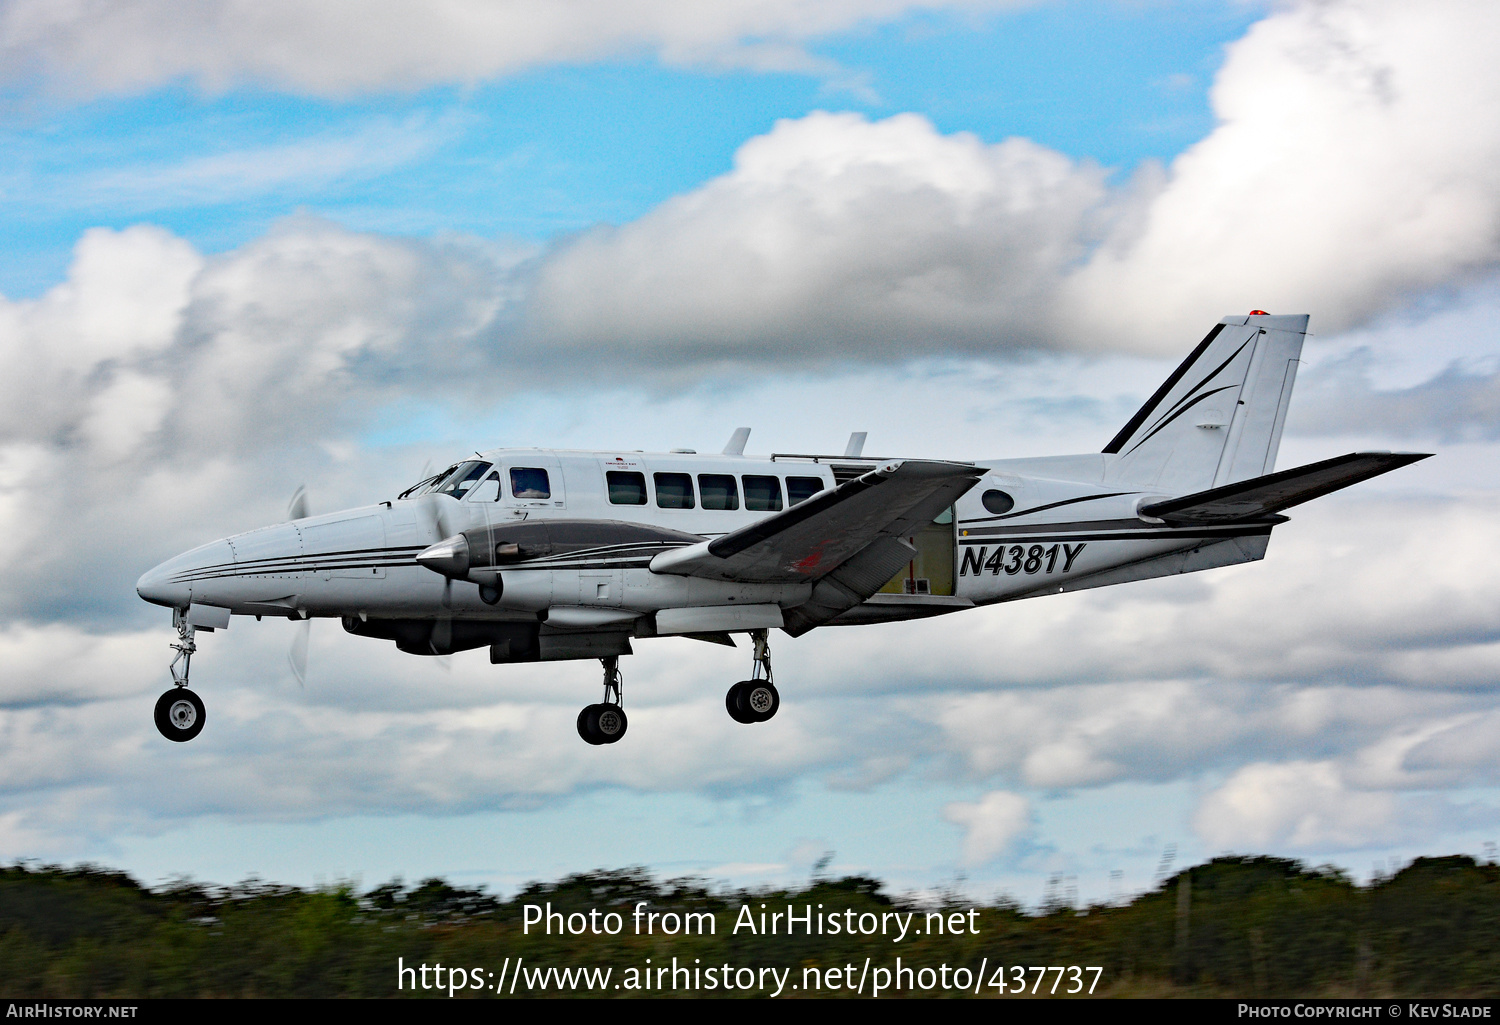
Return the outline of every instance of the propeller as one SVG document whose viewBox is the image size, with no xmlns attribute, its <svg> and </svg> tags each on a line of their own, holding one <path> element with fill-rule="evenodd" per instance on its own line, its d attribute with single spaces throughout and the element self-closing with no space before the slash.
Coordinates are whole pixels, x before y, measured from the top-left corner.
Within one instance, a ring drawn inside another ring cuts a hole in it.
<svg viewBox="0 0 1500 1025">
<path fill-rule="evenodd" d="M 451 646 L 452 637 L 452 591 L 454 579 L 466 574 L 469 563 L 468 539 L 460 533 L 462 525 L 457 504 L 445 495 L 423 495 L 420 504 L 432 536 L 442 539 L 417 555 L 416 561 L 441 574 L 444 578 L 441 601 L 445 613 L 435 620 L 430 639 L 434 655 Z"/>
<path fill-rule="evenodd" d="M 288 664 L 300 687 L 305 688 L 311 625 L 311 620 L 305 616 L 294 628 L 293 638 L 288 653 Z M 287 506 L 288 520 L 297 520 L 305 518 L 309 515 L 308 494 L 305 485 L 298 485 Z"/>
<path fill-rule="evenodd" d="M 288 653 L 288 663 L 301 688 L 305 689 L 311 624 L 310 618 L 305 618 L 294 625 L 294 634 Z"/>
<path fill-rule="evenodd" d="M 434 624 L 430 641 L 434 654 L 438 654 L 451 647 L 452 635 L 452 591 L 453 577 L 444 576 L 442 599 L 442 607 L 448 611 L 448 615 L 439 615 Z"/>
</svg>

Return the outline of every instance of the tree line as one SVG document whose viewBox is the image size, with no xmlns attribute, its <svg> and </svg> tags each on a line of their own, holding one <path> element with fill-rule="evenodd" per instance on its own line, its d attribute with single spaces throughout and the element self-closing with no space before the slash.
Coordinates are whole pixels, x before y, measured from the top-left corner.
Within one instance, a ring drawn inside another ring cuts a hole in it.
<svg viewBox="0 0 1500 1025">
<path fill-rule="evenodd" d="M 364 892 L 350 885 L 305 889 L 256 881 L 221 888 L 185 881 L 154 889 L 105 868 L 17 865 L 0 870 L 0 996 L 18 998 L 326 997 L 450 997 L 446 988 L 397 987 L 397 965 L 438 965 L 492 974 L 519 957 L 534 966 L 659 966 L 668 962 L 830 969 L 865 963 L 923 966 L 1093 966 L 1101 969 L 1094 996 L 1494 996 L 1500 953 L 1500 865 L 1464 856 L 1420 858 L 1395 873 L 1358 886 L 1339 870 L 1270 857 L 1224 857 L 1181 871 L 1126 903 L 1073 907 L 1058 899 L 1035 911 L 1002 899 L 980 904 L 894 895 L 872 877 L 821 878 L 793 890 L 723 890 L 697 880 L 657 880 L 641 869 L 597 871 L 529 885 L 509 899 L 431 879 L 410 886 L 397 880 Z M 786 910 L 851 924 L 836 931 L 731 929 L 746 917 Z M 961 928 L 894 937 L 853 926 L 909 912 L 918 927 L 939 910 Z M 698 930 L 638 932 L 631 917 L 641 902 L 668 924 L 696 916 Z M 525 925 L 527 905 L 544 906 L 577 929 Z M 906 995 L 957 995 L 908 985 Z M 612 935 L 597 924 L 614 912 Z M 454 996 L 482 996 L 469 988 Z"/>
</svg>

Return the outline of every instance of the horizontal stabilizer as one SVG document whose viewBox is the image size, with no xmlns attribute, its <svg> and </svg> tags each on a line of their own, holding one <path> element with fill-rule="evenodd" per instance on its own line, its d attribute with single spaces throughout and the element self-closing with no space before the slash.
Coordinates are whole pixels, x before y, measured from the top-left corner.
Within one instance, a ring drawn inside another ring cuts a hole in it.
<svg viewBox="0 0 1500 1025">
<path fill-rule="evenodd" d="M 1352 453 L 1346 455 L 1185 496 L 1142 506 L 1139 511 L 1144 516 L 1158 518 L 1173 526 L 1221 524 L 1262 518 L 1428 457 L 1420 453 Z"/>
</svg>

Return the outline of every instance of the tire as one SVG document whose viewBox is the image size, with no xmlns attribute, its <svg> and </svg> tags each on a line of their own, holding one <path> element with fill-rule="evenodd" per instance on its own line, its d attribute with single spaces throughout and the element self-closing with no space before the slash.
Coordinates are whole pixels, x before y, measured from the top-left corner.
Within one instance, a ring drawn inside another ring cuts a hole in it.
<svg viewBox="0 0 1500 1025">
<path fill-rule="evenodd" d="M 166 739 L 176 742 L 188 742 L 201 733 L 206 721 L 206 711 L 202 700 L 192 691 L 182 687 L 173 687 L 162 695 L 156 703 L 154 717 L 157 729 Z"/>
<path fill-rule="evenodd" d="M 588 705 L 581 710 L 577 719 L 577 730 L 581 738 L 588 743 L 596 746 L 605 743 L 595 731 L 593 725 L 593 717 L 596 711 L 601 706 L 595 705 Z"/>
<path fill-rule="evenodd" d="M 742 724 L 751 724 L 758 721 L 751 716 L 748 707 L 744 702 L 745 693 L 753 681 L 743 681 L 732 686 L 726 694 L 726 709 L 733 720 Z"/>
<path fill-rule="evenodd" d="M 751 722 L 765 722 L 774 717 L 779 708 L 779 694 L 774 685 L 767 681 L 755 681 L 742 685 L 741 705 Z"/>
<path fill-rule="evenodd" d="M 628 727 L 628 719 L 622 707 L 613 703 L 596 705 L 590 719 L 590 725 L 594 734 L 600 738 L 599 743 L 610 744 L 617 742 L 624 736 Z"/>
</svg>

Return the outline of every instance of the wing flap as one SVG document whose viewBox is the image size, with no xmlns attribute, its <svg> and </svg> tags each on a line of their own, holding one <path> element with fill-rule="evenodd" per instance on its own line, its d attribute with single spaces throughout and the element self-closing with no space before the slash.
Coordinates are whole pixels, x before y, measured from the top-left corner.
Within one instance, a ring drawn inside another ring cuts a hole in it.
<svg viewBox="0 0 1500 1025">
<path fill-rule="evenodd" d="M 1353 453 L 1173 499 L 1141 506 L 1140 511 L 1143 515 L 1160 519 L 1173 526 L 1209 525 L 1259 519 L 1426 458 L 1430 453 Z"/>
<path fill-rule="evenodd" d="M 748 582 L 795 582 L 821 580 L 878 541 L 932 520 L 977 482 L 985 471 L 972 465 L 937 461 L 907 460 L 888 464 L 776 514 L 718 538 L 658 555 L 650 564 L 653 572 Z"/>
<path fill-rule="evenodd" d="M 899 538 L 888 536 L 878 539 L 817 582 L 808 601 L 785 612 L 783 628 L 790 636 L 799 636 L 853 608 L 872 595 L 915 556 L 917 550 Z"/>
</svg>

